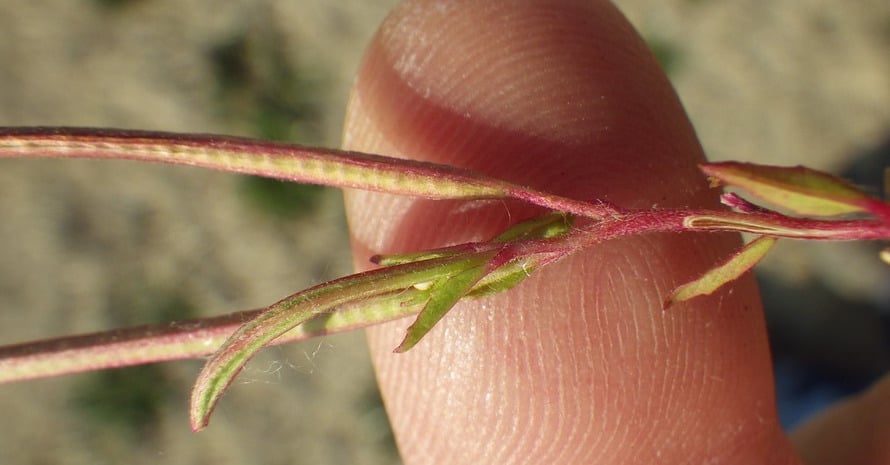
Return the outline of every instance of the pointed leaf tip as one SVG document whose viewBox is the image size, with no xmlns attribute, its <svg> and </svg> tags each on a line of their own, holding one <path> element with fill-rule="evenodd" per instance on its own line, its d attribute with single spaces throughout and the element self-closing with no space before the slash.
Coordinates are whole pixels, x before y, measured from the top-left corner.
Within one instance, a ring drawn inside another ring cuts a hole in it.
<svg viewBox="0 0 890 465">
<path fill-rule="evenodd" d="M 486 260 L 461 272 L 433 283 L 429 289 L 429 299 L 413 323 L 408 329 L 404 338 L 394 352 L 403 353 L 414 347 L 451 308 L 473 288 L 488 272 L 488 261 Z"/>
<path fill-rule="evenodd" d="M 467 257 L 446 257 L 376 269 L 340 278 L 305 290 L 282 299 L 239 328 L 228 339 L 207 362 L 199 375 L 192 392 L 190 412 L 192 427 L 196 432 L 206 426 L 214 408 L 234 378 L 253 355 L 283 334 L 319 315 L 330 313 L 347 306 L 367 306 L 369 313 L 364 319 L 368 321 L 402 311 L 405 307 L 416 308 L 423 304 L 418 292 L 426 292 L 425 283 L 447 282 L 447 278 L 460 275 L 470 269 L 487 269 L 487 264 L 494 252 Z M 454 298 L 463 297 L 464 291 Z"/>
<path fill-rule="evenodd" d="M 675 289 L 662 305 L 666 309 L 677 303 L 681 302 L 700 296 L 711 294 L 724 285 L 738 278 L 757 264 L 769 251 L 775 243 L 777 239 L 773 237 L 765 236 L 755 239 L 726 261 L 714 267 L 698 278 Z"/>
<path fill-rule="evenodd" d="M 870 197 L 848 182 L 832 175 L 801 166 L 789 167 L 770 166 L 736 162 L 723 162 L 700 165 L 701 170 L 711 179 L 712 186 L 716 182 L 742 189 L 761 200 L 801 215 L 812 216 L 834 216 L 855 213 L 872 212 L 879 201 Z"/>
</svg>

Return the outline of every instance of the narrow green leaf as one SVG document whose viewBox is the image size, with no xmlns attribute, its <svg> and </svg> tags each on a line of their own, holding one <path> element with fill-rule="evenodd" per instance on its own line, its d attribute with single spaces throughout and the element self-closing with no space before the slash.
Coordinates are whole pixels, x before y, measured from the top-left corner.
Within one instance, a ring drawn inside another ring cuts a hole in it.
<svg viewBox="0 0 890 465">
<path fill-rule="evenodd" d="M 536 258 L 531 258 L 523 257 L 515 261 L 508 263 L 498 268 L 481 278 L 466 295 L 466 297 L 477 298 L 492 295 L 506 291 L 514 287 L 531 275 L 538 267 Z"/>
<path fill-rule="evenodd" d="M 488 271 L 487 260 L 452 276 L 445 277 L 433 283 L 429 295 L 429 299 L 417 318 L 408 329 L 405 337 L 394 352 L 401 353 L 409 350 L 421 340 L 432 328 Z"/>
<path fill-rule="evenodd" d="M 543 239 L 555 237 L 567 233 L 570 229 L 574 221 L 574 217 L 561 212 L 557 212 L 539 216 L 516 224 L 505 231 L 493 239 L 493 241 L 500 242 L 510 242 L 527 239 Z"/>
<path fill-rule="evenodd" d="M 398 254 L 375 255 L 371 258 L 371 262 L 378 265 L 386 267 L 427 260 L 454 256 L 461 253 L 472 252 L 471 245 L 465 244 L 459 244 L 459 245 L 417 252 Z"/>
<path fill-rule="evenodd" d="M 480 279 L 472 289 L 467 293 L 466 297 L 474 298 L 488 296 L 506 291 L 514 287 L 527 278 L 535 271 L 542 266 L 553 261 L 559 255 L 555 254 L 536 254 L 532 255 L 524 255 L 510 261 L 490 272 Z"/>
<path fill-rule="evenodd" d="M 571 219 L 564 214 L 548 214 L 515 225 L 489 242 L 461 244 L 436 250 L 376 257 L 375 261 L 387 267 L 346 277 L 317 286 L 291 296 L 271 306 L 254 319 L 243 325 L 227 340 L 207 363 L 199 376 L 192 394 L 192 427 L 197 431 L 205 426 L 214 407 L 225 390 L 247 361 L 259 350 L 300 325 L 309 325 L 304 332 L 320 332 L 329 319 L 319 319 L 319 315 L 329 315 L 336 327 L 360 325 L 367 322 L 388 320 L 397 315 L 419 312 L 418 317 L 408 329 L 406 336 L 396 351 L 403 352 L 411 348 L 463 297 L 487 295 L 508 289 L 527 277 L 532 270 L 552 258 L 550 252 L 532 252 L 512 259 L 492 271 L 490 261 L 507 247 L 504 242 L 546 239 L 564 234 L 570 229 Z"/>
<path fill-rule="evenodd" d="M 504 264 L 482 277 L 476 285 L 467 293 L 467 297 L 480 297 L 503 292 L 512 288 L 532 274 L 537 268 L 551 259 L 550 254 L 537 254 L 521 256 Z M 492 240 L 496 242 L 516 242 L 525 240 L 548 239 L 564 235 L 570 231 L 574 220 L 573 216 L 562 213 L 553 213 L 530 219 L 515 225 Z"/>
<path fill-rule="evenodd" d="M 417 283 L 436 282 L 464 272 L 470 267 L 477 267 L 492 257 L 490 253 L 485 256 L 451 257 L 377 269 L 349 276 L 319 285 L 288 297 L 271 306 L 257 317 L 242 326 L 225 342 L 204 367 L 198 377 L 192 393 L 190 414 L 193 429 L 197 431 L 206 426 L 213 409 L 226 389 L 250 358 L 261 349 L 296 326 L 322 314 L 332 312 L 343 306 L 353 306 L 365 303 L 376 312 L 388 308 L 396 312 L 404 305 L 412 306 L 422 304 L 429 300 L 429 290 Z"/>
<path fill-rule="evenodd" d="M 775 243 L 777 239 L 773 237 L 765 236 L 756 239 L 745 246 L 728 260 L 707 271 L 704 275 L 675 289 L 665 301 L 663 307 L 667 308 L 676 303 L 688 300 L 698 296 L 709 295 L 726 284 L 738 278 L 757 264 L 769 251 Z"/>
<path fill-rule="evenodd" d="M 573 223 L 574 217 L 560 212 L 538 216 L 516 224 L 494 238 L 490 242 L 512 242 L 531 239 L 546 239 L 565 234 L 570 230 Z M 478 251 L 473 248 L 480 244 L 468 243 L 418 252 L 399 254 L 376 255 L 370 259 L 373 263 L 383 266 L 390 266 L 431 259 L 452 256 L 462 253 L 470 253 Z"/>
<path fill-rule="evenodd" d="M 701 165 L 702 171 L 714 180 L 725 185 L 737 187 L 766 202 L 801 215 L 812 216 L 833 216 L 854 213 L 870 212 L 877 200 L 870 197 L 845 180 L 826 173 L 801 166 L 791 167 L 781 167 L 735 162 L 723 162 Z"/>
</svg>

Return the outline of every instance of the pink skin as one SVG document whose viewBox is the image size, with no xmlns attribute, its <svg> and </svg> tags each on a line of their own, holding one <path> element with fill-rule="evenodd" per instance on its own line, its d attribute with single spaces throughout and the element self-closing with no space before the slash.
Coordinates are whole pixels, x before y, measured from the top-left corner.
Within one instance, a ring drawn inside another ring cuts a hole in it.
<svg viewBox="0 0 890 465">
<path fill-rule="evenodd" d="M 757 291 L 748 277 L 711 296 L 684 303 L 668 313 L 661 310 L 661 298 L 674 287 L 702 272 L 740 246 L 737 236 L 661 234 L 618 240 L 594 247 L 547 268 L 507 294 L 459 304 L 419 345 L 406 354 L 392 354 L 410 320 L 403 320 L 368 330 L 380 385 L 405 463 L 560 463 L 797 463 L 776 421 L 768 347 Z M 345 148 L 457 165 L 573 198 L 601 198 L 626 208 L 667 207 L 716 208 L 718 201 L 695 166 L 704 159 L 692 129 L 669 83 L 626 20 L 608 2 L 541 2 L 410 2 L 395 10 L 369 48 L 354 89 L 346 123 Z M 367 268 L 370 255 L 417 250 L 488 237 L 536 210 L 511 202 L 468 205 L 449 201 L 424 201 L 364 192 L 349 192 L 347 202 L 357 267 Z"/>
<path fill-rule="evenodd" d="M 419 345 L 407 354 L 391 354 L 410 319 L 372 328 L 367 332 L 380 384 L 405 464 L 553 463 L 644 464 L 659 463 L 801 463 L 776 421 L 768 348 L 759 297 L 751 278 L 743 278 L 712 296 L 688 301 L 664 313 L 659 298 L 730 254 L 740 245 L 736 236 L 660 234 L 618 240 L 594 246 L 539 273 L 509 293 L 459 304 Z M 519 184 L 581 200 L 602 199 L 625 208 L 714 208 L 718 201 L 694 166 L 704 158 L 689 122 L 664 76 L 638 36 L 609 2 L 531 1 L 407 2 L 393 13 L 370 46 L 353 91 L 344 138 L 345 148 L 464 166 Z M 538 210 L 515 202 L 478 203 L 434 202 L 363 192 L 348 192 L 347 203 L 357 267 L 364 270 L 373 254 L 402 252 L 485 238 Z M 863 395 L 838 406 L 794 434 L 794 443 L 808 464 L 890 464 L 890 376 Z"/>
</svg>

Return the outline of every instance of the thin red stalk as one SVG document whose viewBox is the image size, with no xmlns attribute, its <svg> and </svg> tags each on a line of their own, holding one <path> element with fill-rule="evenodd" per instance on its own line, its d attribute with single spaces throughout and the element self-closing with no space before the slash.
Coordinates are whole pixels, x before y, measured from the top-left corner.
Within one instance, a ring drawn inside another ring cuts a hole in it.
<svg viewBox="0 0 890 465">
<path fill-rule="evenodd" d="M 550 209 L 593 218 L 607 217 L 617 213 L 614 208 L 602 202 L 589 203 L 557 196 L 501 181 L 473 171 L 445 165 L 387 157 L 367 153 L 310 147 L 226 136 L 101 129 L 54 127 L 38 128 L 0 128 L 0 157 L 94 158 L 99 159 L 126 159 L 202 167 L 237 173 L 257 175 L 291 181 L 376 191 L 437 199 L 452 198 L 459 199 L 516 198 Z"/>
<path fill-rule="evenodd" d="M 0 157 L 35 157 L 128 159 L 197 166 L 291 180 L 433 198 L 516 198 L 544 207 L 585 217 L 571 232 L 554 238 L 516 241 L 508 245 L 489 242 L 466 244 L 442 250 L 447 254 L 499 249 L 490 266 L 497 267 L 513 260 L 534 259 L 536 269 L 588 246 L 623 236 L 659 232 L 743 231 L 768 236 L 815 240 L 869 240 L 890 238 L 888 205 L 878 202 L 869 209 L 879 219 L 825 220 L 787 217 L 728 195 L 723 198 L 745 212 L 697 210 L 655 210 L 623 211 L 604 203 L 588 203 L 555 196 L 503 182 L 477 173 L 448 166 L 356 153 L 218 136 L 65 128 L 0 129 Z M 213 352 L 243 323 L 258 312 L 244 312 L 223 317 L 109 331 L 0 348 L 0 382 L 185 358 L 203 357 Z M 278 343 L 347 330 L 404 316 L 412 309 L 398 307 L 396 312 L 364 319 L 363 308 L 339 309 L 337 315 L 346 315 L 334 326 L 303 324 L 274 342 Z"/>
<path fill-rule="evenodd" d="M 620 217 L 591 224 L 585 228 L 584 235 L 591 236 L 591 241 L 600 242 L 626 235 L 659 232 L 724 232 L 728 231 L 745 232 L 795 239 L 840 241 L 853 240 L 877 240 L 890 238 L 890 224 L 873 219 L 837 220 L 824 220 L 790 217 L 767 211 L 744 213 L 708 210 L 667 210 L 644 210 L 629 212 Z"/>
<path fill-rule="evenodd" d="M 213 353 L 224 340 L 242 324 L 259 314 L 258 309 L 212 318 L 174 322 L 156 325 L 145 325 L 88 334 L 63 337 L 0 347 L 0 382 L 18 381 L 88 371 L 180 359 L 197 358 Z"/>
<path fill-rule="evenodd" d="M 886 221 L 890 222 L 890 204 L 878 200 L 870 199 L 866 205 L 866 209 L 871 213 L 881 218 Z"/>
<path fill-rule="evenodd" d="M 875 219 L 853 220 L 819 220 L 789 217 L 769 212 L 763 213 L 743 213 L 707 210 L 665 210 L 632 211 L 611 219 L 581 224 L 567 235 L 554 238 L 524 241 L 513 244 L 501 253 L 500 258 L 503 263 L 525 255 L 545 254 L 560 258 L 589 246 L 625 236 L 664 232 L 749 232 L 770 236 L 797 239 L 833 241 L 890 239 L 890 224 Z M 699 224 L 689 225 L 690 219 L 706 219 Z M 756 226 L 744 226 L 749 223 Z"/>
<path fill-rule="evenodd" d="M 748 213 L 701 211 L 672 212 L 653 211 L 654 216 L 659 216 L 664 213 L 668 216 L 679 214 L 685 217 L 683 227 L 687 231 L 730 231 L 743 232 L 795 239 L 834 241 L 867 240 L 875 240 L 890 239 L 890 223 L 880 219 L 826 220 L 790 217 L 770 212 L 754 212 Z"/>
<path fill-rule="evenodd" d="M 204 358 L 212 354 L 240 327 L 267 309 L 238 312 L 221 316 L 151 325 L 144 325 L 99 332 L 28 342 L 0 347 L 0 383 L 42 378 L 68 374 L 176 360 Z M 323 322 L 327 315 L 321 315 L 318 320 L 322 324 L 313 325 L 313 320 L 297 327 L 273 341 L 273 345 L 288 343 L 325 335 L 351 331 L 366 326 L 360 323 L 331 325 Z M 393 313 L 386 317 L 378 317 L 375 321 L 382 322 L 399 318 L 415 312 L 408 308 L 401 314 Z M 346 308 L 341 313 L 360 313 L 360 308 Z"/>
<path fill-rule="evenodd" d="M 207 319 L 139 327 L 16 345 L 0 348 L 0 382 L 51 376 L 69 373 L 178 359 L 202 357 L 214 352 L 234 330 L 257 313 L 253 311 Z M 744 224 L 758 225 L 751 231 L 764 234 L 763 228 L 773 228 L 767 235 L 812 240 L 866 240 L 890 238 L 890 225 L 878 220 L 820 220 L 793 218 L 767 212 L 738 213 L 703 210 L 655 210 L 630 212 L 608 220 L 583 223 L 567 235 L 553 238 L 521 241 L 513 244 L 471 243 L 454 247 L 474 251 L 501 248 L 495 266 L 523 257 L 538 256 L 537 267 L 543 266 L 588 246 L 624 236 L 659 232 L 706 231 L 716 232 L 744 230 Z M 314 336 L 358 328 L 361 324 L 329 330 L 302 325 L 276 343 L 308 338 Z M 707 219 L 701 224 L 689 226 L 690 218 Z"/>
</svg>

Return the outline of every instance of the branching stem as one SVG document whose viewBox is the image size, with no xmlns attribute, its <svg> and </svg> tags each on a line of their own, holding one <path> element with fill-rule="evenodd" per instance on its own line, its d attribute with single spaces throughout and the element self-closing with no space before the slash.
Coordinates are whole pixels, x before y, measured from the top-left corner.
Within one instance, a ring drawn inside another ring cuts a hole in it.
<svg viewBox="0 0 890 465">
<path fill-rule="evenodd" d="M 552 212 L 516 225 L 488 241 L 461 244 L 425 251 L 371 258 L 383 267 L 345 277 L 298 292 L 264 309 L 199 320 L 133 328 L 0 347 L 0 382 L 12 381 L 167 360 L 211 356 L 199 376 L 192 398 L 192 427 L 197 430 L 205 426 L 217 401 L 246 362 L 259 350 L 268 345 L 354 329 L 418 314 L 397 351 L 409 350 L 460 300 L 507 291 L 538 269 L 581 250 L 619 237 L 668 232 L 746 232 L 761 236 L 696 279 L 679 287 L 665 300 L 664 307 L 713 292 L 757 264 L 779 238 L 815 240 L 863 240 L 890 239 L 890 205 L 833 176 L 800 167 L 784 168 L 729 162 L 701 166 L 713 180 L 737 187 L 795 216 L 785 215 L 730 193 L 722 197 L 724 203 L 736 211 L 691 209 L 630 210 L 598 201 L 590 202 L 560 197 L 459 168 L 369 154 L 221 136 L 74 128 L 0 128 L 0 157 L 125 159 L 202 167 L 292 181 L 378 191 L 434 199 L 519 199 Z"/>
</svg>

